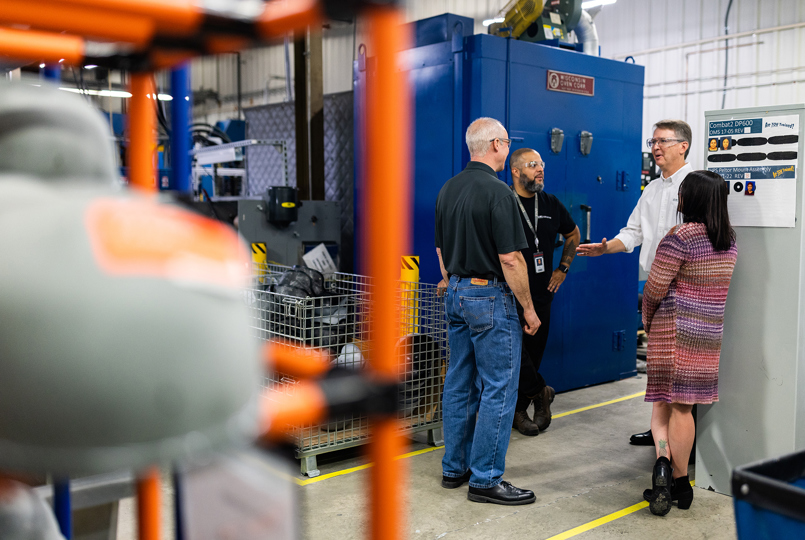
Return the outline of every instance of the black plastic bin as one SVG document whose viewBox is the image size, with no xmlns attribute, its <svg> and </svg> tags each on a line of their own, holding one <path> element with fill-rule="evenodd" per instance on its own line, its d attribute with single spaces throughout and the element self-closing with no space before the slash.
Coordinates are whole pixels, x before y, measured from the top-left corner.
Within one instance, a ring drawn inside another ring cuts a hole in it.
<svg viewBox="0 0 805 540">
<path fill-rule="evenodd" d="M 805 451 L 796 453 L 739 467 L 733 471 L 732 481 L 738 540 L 751 540 L 794 538 L 805 538 Z"/>
</svg>

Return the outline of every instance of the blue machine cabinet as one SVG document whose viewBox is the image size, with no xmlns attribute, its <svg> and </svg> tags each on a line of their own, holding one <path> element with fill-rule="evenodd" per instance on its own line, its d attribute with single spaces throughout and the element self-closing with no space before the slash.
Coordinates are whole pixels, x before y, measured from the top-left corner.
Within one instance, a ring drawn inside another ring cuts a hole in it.
<svg viewBox="0 0 805 540">
<path fill-rule="evenodd" d="M 403 53 L 403 65 L 410 77 L 414 104 L 413 135 L 413 254 L 419 255 L 421 281 L 435 283 L 441 279 L 434 244 L 434 211 L 436 197 L 445 182 L 463 169 L 470 157 L 464 141 L 465 130 L 473 119 L 486 115 L 500 120 L 515 140 L 511 148 L 531 147 L 538 151 L 545 162 L 545 189 L 563 201 L 581 230 L 582 239 L 612 238 L 625 223 L 640 194 L 642 104 L 644 67 L 548 46 L 482 34 L 472 35 L 473 19 L 446 14 L 411 23 L 415 46 Z M 548 383 L 560 391 L 618 379 L 635 374 L 638 264 L 636 253 L 612 255 L 592 259 L 576 258 L 568 276 L 553 302 L 550 336 L 541 371 Z M 362 182 L 362 128 L 367 82 L 371 82 L 372 60 L 362 49 L 354 69 L 356 136 L 356 197 L 360 197 Z M 593 96 L 548 90 L 548 70 L 594 78 Z M 564 144 L 557 154 L 550 150 L 550 132 L 554 127 L 564 131 Z M 582 155 L 580 144 L 582 130 L 593 134 L 590 154 Z M 508 169 L 499 175 L 510 184 Z M 553 260 L 558 263 L 562 249 L 558 247 Z M 587 208 L 590 209 L 590 231 L 587 227 Z"/>
</svg>

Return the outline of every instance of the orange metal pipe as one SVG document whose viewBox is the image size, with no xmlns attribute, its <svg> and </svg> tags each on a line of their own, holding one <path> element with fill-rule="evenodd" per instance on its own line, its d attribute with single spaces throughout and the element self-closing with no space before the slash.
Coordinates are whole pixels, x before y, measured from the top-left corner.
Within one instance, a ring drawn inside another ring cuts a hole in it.
<svg viewBox="0 0 805 540">
<path fill-rule="evenodd" d="M 398 338 L 400 309 L 398 294 L 399 260 L 409 251 L 410 219 L 410 101 L 407 77 L 397 69 L 397 53 L 407 48 L 410 40 L 403 26 L 404 20 L 397 8 L 379 7 L 368 11 L 369 47 L 376 57 L 376 72 L 367 85 L 366 141 L 367 167 L 366 195 L 362 207 L 367 238 L 363 253 L 375 285 L 370 317 L 375 323 L 373 336 L 375 353 L 371 359 L 371 366 L 380 378 L 395 382 L 398 368 L 395 347 Z M 369 456 L 375 464 L 370 473 L 371 500 L 370 533 L 372 539 L 394 540 L 407 537 L 401 487 L 407 484 L 407 471 L 404 460 L 394 459 L 405 451 L 397 419 L 389 418 L 373 422 Z"/>
<path fill-rule="evenodd" d="M 156 191 L 156 173 L 154 159 L 154 154 L 156 147 L 156 133 L 155 85 L 152 73 L 131 73 L 130 78 L 130 92 L 132 96 L 129 103 L 128 122 L 129 141 L 128 154 L 129 176 L 129 184 L 134 188 L 146 191 Z"/>
<path fill-rule="evenodd" d="M 331 367 L 329 355 L 319 350 L 294 347 L 277 341 L 266 343 L 263 348 L 263 357 L 266 370 L 271 371 L 277 371 L 293 377 L 304 378 L 314 378 L 325 374 Z"/>
<path fill-rule="evenodd" d="M 6 28 L 0 28 L 0 55 L 22 60 L 41 61 L 57 63 L 62 59 L 68 64 L 79 64 L 83 60 L 85 44 L 82 38 L 77 37 L 30 30 L 22 30 Z"/>
<path fill-rule="evenodd" d="M 266 3 L 262 15 L 258 18 L 257 27 L 259 35 L 264 39 L 268 39 L 280 37 L 292 31 L 298 30 L 321 23 L 324 19 L 318 0 L 296 0 L 292 2 L 274 2 Z"/>
<path fill-rule="evenodd" d="M 205 40 L 206 49 L 209 54 L 219 54 L 234 53 L 243 50 L 253 43 L 253 41 L 245 37 L 229 36 L 211 36 Z"/>
<path fill-rule="evenodd" d="M 124 14 L 142 16 L 153 20 L 158 30 L 165 33 L 178 34 L 188 34 L 194 31 L 200 26 L 204 15 L 193 0 L 173 0 L 169 1 L 159 0 L 37 0 L 41 4 L 49 4 L 87 8 L 104 12 L 116 12 Z"/>
<path fill-rule="evenodd" d="M 172 68 L 178 65 L 190 61 L 199 54 L 196 51 L 188 50 L 183 51 L 179 50 L 169 50 L 155 49 L 150 52 L 150 58 L 153 70 L 167 69 Z"/>
<path fill-rule="evenodd" d="M 137 481 L 136 489 L 137 495 L 138 535 L 138 540 L 159 540 L 161 528 L 161 496 L 160 475 L 158 469 L 154 468 L 145 472 Z"/>
<path fill-rule="evenodd" d="M 94 9 L 23 0 L 0 0 L 0 22 L 11 24 L 24 24 L 36 29 L 59 32 L 66 31 L 72 34 L 131 43 L 138 46 L 142 46 L 148 43 L 154 34 L 154 23 L 146 17 L 115 13 Z"/>
<path fill-rule="evenodd" d="M 312 425 L 318 424 L 326 419 L 327 411 L 327 404 L 326 399 L 320 387 L 313 382 L 304 381 L 291 385 L 283 385 L 276 389 L 266 392 L 262 397 L 260 407 L 261 432 L 265 438 L 276 439 L 285 437 L 293 426 Z"/>
</svg>

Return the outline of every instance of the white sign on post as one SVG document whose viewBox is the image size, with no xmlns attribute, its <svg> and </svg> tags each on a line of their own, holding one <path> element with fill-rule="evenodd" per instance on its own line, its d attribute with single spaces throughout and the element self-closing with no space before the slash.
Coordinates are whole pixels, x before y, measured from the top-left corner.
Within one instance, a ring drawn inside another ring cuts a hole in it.
<svg viewBox="0 0 805 540">
<path fill-rule="evenodd" d="M 799 115 L 788 115 L 753 118 L 710 121 L 707 127 L 708 140 L 707 169 L 721 175 L 729 184 L 728 206 L 731 224 L 735 226 L 780 227 L 795 227 L 797 163 L 799 149 Z"/>
</svg>

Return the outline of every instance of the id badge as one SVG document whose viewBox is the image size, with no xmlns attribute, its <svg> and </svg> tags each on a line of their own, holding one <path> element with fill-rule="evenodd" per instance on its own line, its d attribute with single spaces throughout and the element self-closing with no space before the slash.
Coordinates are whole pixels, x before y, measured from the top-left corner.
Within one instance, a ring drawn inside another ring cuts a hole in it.
<svg viewBox="0 0 805 540">
<path fill-rule="evenodd" d="M 534 255 L 534 259 L 535 269 L 536 273 L 544 273 L 545 269 L 543 252 L 536 252 Z"/>
</svg>

